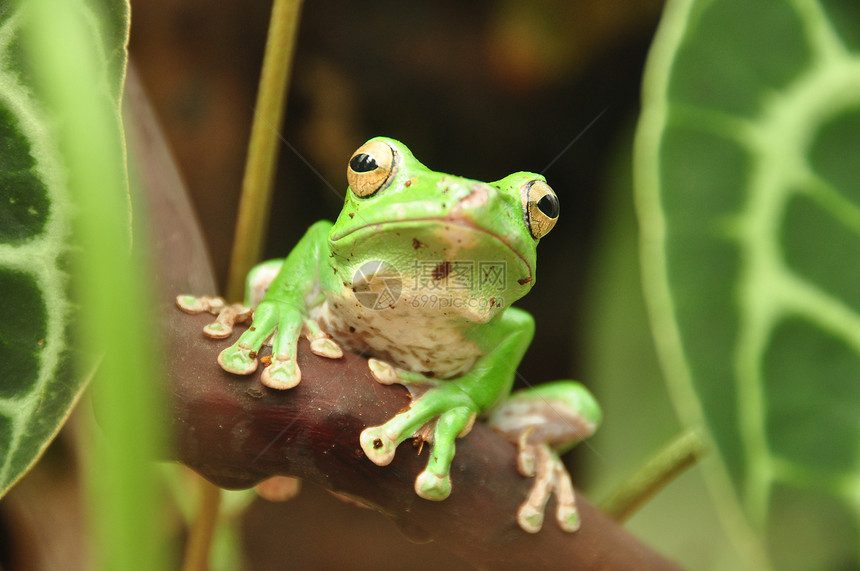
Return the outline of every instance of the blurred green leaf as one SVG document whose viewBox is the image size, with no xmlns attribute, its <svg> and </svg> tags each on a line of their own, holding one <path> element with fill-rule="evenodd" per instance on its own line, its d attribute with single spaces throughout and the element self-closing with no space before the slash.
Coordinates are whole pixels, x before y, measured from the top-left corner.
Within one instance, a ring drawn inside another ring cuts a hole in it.
<svg viewBox="0 0 860 571">
<path fill-rule="evenodd" d="M 128 27 L 128 3 L 122 0 L 66 1 L 26 0 L 32 18 L 27 27 L 27 47 L 44 106 L 50 110 L 52 136 L 63 162 L 69 199 L 74 208 L 72 253 L 75 302 L 80 304 L 80 314 L 73 324 L 82 371 L 87 372 L 87 355 L 99 355 L 99 373 L 91 394 L 99 425 L 88 415 L 83 471 L 86 487 L 93 569 L 167 569 L 159 491 L 155 476 L 154 459 L 163 457 L 159 429 L 163 423 L 159 363 L 151 323 L 152 299 L 150 289 L 153 273 L 142 250 L 147 243 L 145 214 L 137 210 L 135 235 L 142 246 L 130 249 L 129 187 L 126 163 L 125 140 L 119 105 L 125 66 L 115 64 L 118 56 L 123 64 Z"/>
<path fill-rule="evenodd" d="M 860 280 L 860 166 L 860 5 L 855 1 L 679 0 L 669 3 L 649 59 L 636 150 L 636 178 L 642 237 L 644 280 L 656 342 L 679 410 L 687 424 L 705 423 L 723 462 L 714 479 L 733 499 L 775 565 L 781 568 L 855 568 L 860 565 Z"/>
<path fill-rule="evenodd" d="M 578 453 L 586 455 L 585 465 L 574 473 L 575 482 L 586 485 L 588 495 L 600 505 L 663 447 L 682 431 L 665 386 L 648 324 L 638 261 L 638 228 L 633 203 L 633 186 L 630 159 L 633 137 L 631 128 L 625 131 L 609 165 L 602 189 L 607 197 L 598 223 L 597 242 L 592 263 L 584 274 L 589 282 L 584 329 L 586 344 L 583 378 L 594 391 L 604 411 L 604 424 Z M 737 551 L 721 528 L 719 517 L 702 475 L 702 466 L 697 466 L 682 475 L 651 499 L 624 525 L 634 534 L 687 569 L 736 570 L 743 566 Z"/>
<path fill-rule="evenodd" d="M 77 345 L 74 326 L 79 317 L 76 304 L 70 300 L 70 259 L 75 253 L 71 199 L 57 138 L 58 119 L 50 114 L 22 30 L 33 20 L 33 3 L 0 1 L 0 316 L 0 497 L 28 470 L 61 427 L 87 380 L 71 362 Z M 118 1 L 110 2 L 104 18 L 99 9 L 104 2 L 70 2 L 71 10 L 84 24 L 89 43 L 101 67 L 99 92 L 117 116 L 115 137 L 121 136 L 118 111 L 126 60 L 125 44 L 128 28 L 128 3 Z M 128 227 L 129 215 L 127 206 L 112 213 Z"/>
</svg>

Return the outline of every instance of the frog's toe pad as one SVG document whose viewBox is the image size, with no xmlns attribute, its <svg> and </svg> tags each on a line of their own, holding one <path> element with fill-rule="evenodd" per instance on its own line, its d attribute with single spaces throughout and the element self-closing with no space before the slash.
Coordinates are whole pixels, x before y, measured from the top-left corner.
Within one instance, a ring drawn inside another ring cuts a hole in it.
<svg viewBox="0 0 860 571">
<path fill-rule="evenodd" d="M 529 533 L 538 533 L 542 527 L 544 517 L 543 508 L 539 509 L 527 502 L 521 505 L 517 513 L 517 521 L 520 527 L 525 531 Z"/>
<path fill-rule="evenodd" d="M 452 487 L 451 480 L 449 475 L 438 475 L 425 470 L 416 478 L 415 485 L 415 490 L 417 494 L 424 499 L 435 501 L 441 501 L 445 499 L 450 495 Z"/>
<path fill-rule="evenodd" d="M 279 390 L 285 390 L 290 389 L 298 385 L 301 380 L 301 372 L 295 360 L 289 359 L 281 360 L 273 357 L 270 365 L 265 368 L 261 376 L 261 383 L 268 388 Z"/>
<path fill-rule="evenodd" d="M 360 435 L 360 444 L 362 449 L 371 461 L 380 466 L 387 466 L 393 459 L 395 454 L 397 443 L 387 435 L 382 427 L 369 427 L 362 431 Z"/>
<path fill-rule="evenodd" d="M 226 303 L 224 299 L 219 297 L 196 296 L 183 294 L 176 297 L 175 302 L 178 308 L 184 312 L 191 314 L 197 314 L 205 312 L 209 312 L 216 314 L 225 307 Z"/>
<path fill-rule="evenodd" d="M 236 374 L 247 375 L 254 373 L 257 368 L 257 361 L 256 357 L 251 357 L 252 353 L 250 349 L 239 347 L 234 345 L 222 351 L 217 358 L 218 363 L 225 371 Z"/>
<path fill-rule="evenodd" d="M 255 487 L 257 494 L 264 499 L 274 502 L 280 502 L 289 500 L 298 495 L 301 487 L 301 482 L 299 479 L 286 476 L 273 476 L 257 484 Z"/>
<path fill-rule="evenodd" d="M 233 328 L 227 324 L 216 321 L 204 327 L 203 332 L 207 337 L 215 339 L 224 339 L 230 337 L 233 331 Z"/>
<path fill-rule="evenodd" d="M 388 362 L 373 358 L 367 359 L 369 368 L 374 377 L 380 384 L 387 385 L 391 385 L 399 382 L 400 379 L 396 369 Z"/>
<path fill-rule="evenodd" d="M 331 359 L 338 359 L 343 357 L 343 349 L 333 340 L 329 338 L 319 338 L 313 340 L 310 345 L 311 351 L 315 354 L 319 356 Z"/>
<path fill-rule="evenodd" d="M 577 531 L 581 525 L 581 518 L 575 506 L 560 506 L 557 511 L 556 518 L 559 525 L 564 531 L 572 533 Z"/>
</svg>

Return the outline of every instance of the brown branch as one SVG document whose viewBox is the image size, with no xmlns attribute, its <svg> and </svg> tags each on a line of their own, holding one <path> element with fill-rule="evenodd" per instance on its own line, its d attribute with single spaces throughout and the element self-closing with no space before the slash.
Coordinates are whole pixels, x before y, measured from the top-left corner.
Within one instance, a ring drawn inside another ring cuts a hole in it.
<svg viewBox="0 0 860 571">
<path fill-rule="evenodd" d="M 141 183 L 153 214 L 156 262 L 162 288 L 158 310 L 163 320 L 163 335 L 168 351 L 169 422 L 174 431 L 176 458 L 219 486 L 243 489 L 276 474 L 295 476 L 360 500 L 391 517 L 410 536 L 432 539 L 476 566 L 497 568 L 556 567 L 583 569 L 674 569 L 674 565 L 652 551 L 579 496 L 583 527 L 573 535 L 560 530 L 552 518 L 552 501 L 543 530 L 536 535 L 521 531 L 514 518 L 531 485 L 531 480 L 520 476 L 515 467 L 515 447 L 481 423 L 464 439 L 458 440 L 456 457 L 452 467 L 453 493 L 443 502 L 425 501 L 416 495 L 412 486 L 433 448 L 414 449 L 409 441 L 401 445 L 391 466 L 377 467 L 362 453 L 357 436 L 365 426 L 382 423 L 410 403 L 403 387 L 379 385 L 371 376 L 364 358 L 350 353 L 335 361 L 311 355 L 305 342 L 300 343 L 299 362 L 304 378 L 299 386 L 289 391 L 274 391 L 261 386 L 258 373 L 245 378 L 223 372 L 216 362 L 217 353 L 229 342 L 205 339 L 200 331 L 212 316 L 187 316 L 174 307 L 172 297 L 180 293 L 211 294 L 214 288 L 198 231 L 180 183 L 133 74 L 128 87 L 130 147 L 138 158 Z"/>
</svg>

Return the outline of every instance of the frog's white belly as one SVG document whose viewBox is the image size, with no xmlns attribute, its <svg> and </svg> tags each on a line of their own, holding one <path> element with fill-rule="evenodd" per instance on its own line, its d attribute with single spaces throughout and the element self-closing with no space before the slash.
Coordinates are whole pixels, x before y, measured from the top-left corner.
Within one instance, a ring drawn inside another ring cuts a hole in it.
<svg viewBox="0 0 860 571">
<path fill-rule="evenodd" d="M 317 319 L 322 327 L 336 340 L 349 350 L 382 359 L 402 368 L 440 378 L 453 378 L 469 371 L 482 353 L 481 349 L 464 335 L 465 331 L 476 324 L 453 312 L 447 312 L 437 307 L 413 307 L 405 298 L 383 309 L 371 309 L 361 304 L 350 290 L 346 289 L 342 295 L 327 295 L 327 301 L 319 306 Z"/>
</svg>

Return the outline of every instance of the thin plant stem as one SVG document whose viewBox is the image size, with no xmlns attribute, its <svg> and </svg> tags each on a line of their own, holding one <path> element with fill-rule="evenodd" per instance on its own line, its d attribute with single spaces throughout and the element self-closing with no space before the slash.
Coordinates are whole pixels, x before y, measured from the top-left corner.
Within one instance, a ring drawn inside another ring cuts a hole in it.
<svg viewBox="0 0 860 571">
<path fill-rule="evenodd" d="M 282 124 L 302 2 L 301 0 L 274 0 L 256 103 L 238 213 L 226 291 L 227 299 L 237 302 L 243 295 L 245 277 L 252 266 L 259 261 L 268 217 L 279 143 L 278 130 Z"/>
<path fill-rule="evenodd" d="M 636 512 L 643 504 L 684 471 L 698 462 L 705 454 L 707 450 L 699 431 L 690 431 L 683 434 L 668 445 L 616 490 L 601 506 L 602 511 L 619 522 L 624 522 Z"/>
<path fill-rule="evenodd" d="M 194 474 L 200 495 L 196 517 L 192 526 L 186 548 L 183 566 L 183 571 L 206 571 L 209 567 L 209 554 L 218 518 L 221 496 L 221 489 L 203 478 Z"/>
<path fill-rule="evenodd" d="M 254 264 L 259 261 L 268 215 L 276 166 L 279 137 L 278 132 L 283 119 L 302 0 L 274 0 L 268 32 L 246 162 L 226 291 L 227 299 L 238 300 L 243 296 L 245 276 Z M 221 494 L 220 488 L 199 477 L 200 502 L 185 554 L 184 571 L 201 571 L 207 569 L 212 540 L 218 518 Z"/>
</svg>

